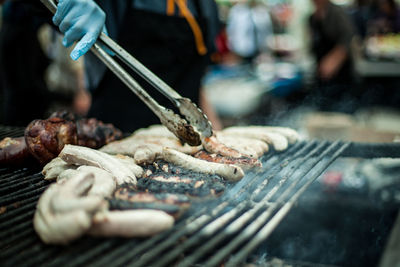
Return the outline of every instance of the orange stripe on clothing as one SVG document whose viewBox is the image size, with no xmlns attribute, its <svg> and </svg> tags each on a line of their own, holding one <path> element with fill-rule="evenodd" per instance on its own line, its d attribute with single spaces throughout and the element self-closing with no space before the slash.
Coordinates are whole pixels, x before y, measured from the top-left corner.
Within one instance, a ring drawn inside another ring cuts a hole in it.
<svg viewBox="0 0 400 267">
<path fill-rule="evenodd" d="M 184 15 L 182 11 L 182 9 L 180 9 L 180 15 L 183 16 L 184 16 Z M 184 0 L 184 3 L 187 8 L 187 0 Z"/>
<path fill-rule="evenodd" d="M 203 34 L 196 20 L 188 8 L 186 0 L 175 0 L 176 3 L 180 9 L 181 12 L 184 17 L 188 22 L 190 27 L 191 28 L 194 35 L 197 50 L 200 55 L 204 55 L 207 53 L 207 49 L 204 42 Z"/>
<path fill-rule="evenodd" d="M 166 12 L 168 16 L 170 16 L 174 15 L 175 11 L 175 5 L 174 0 L 166 0 L 167 2 L 167 7 Z"/>
</svg>

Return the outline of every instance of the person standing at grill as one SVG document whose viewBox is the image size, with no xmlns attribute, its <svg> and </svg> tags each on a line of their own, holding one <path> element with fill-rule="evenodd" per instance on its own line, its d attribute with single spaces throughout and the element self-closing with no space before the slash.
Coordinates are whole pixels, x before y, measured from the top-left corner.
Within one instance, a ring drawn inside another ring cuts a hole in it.
<svg viewBox="0 0 400 267">
<path fill-rule="evenodd" d="M 212 0 L 121 0 L 113 1 L 101 0 L 97 1 L 89 0 L 61 0 L 58 4 L 58 9 L 53 18 L 53 22 L 65 35 L 63 43 L 67 47 L 78 41 L 70 56 L 75 60 L 85 54 L 86 74 L 86 80 L 87 88 L 92 92 L 92 105 L 89 111 L 88 116 L 112 123 L 124 131 L 130 131 L 153 124 L 160 123 L 158 119 L 137 96 L 132 93 L 128 88 L 91 53 L 87 53 L 101 32 L 106 32 L 137 59 L 183 96 L 192 99 L 195 103 L 199 103 L 201 80 L 208 64 L 208 55 L 214 49 L 213 41 L 219 29 L 216 3 Z M 145 89 L 151 92 L 152 88 L 135 74 L 131 73 Z M 155 97 L 160 104 L 166 106 L 171 105 L 166 98 Z"/>
<path fill-rule="evenodd" d="M 12 126 L 25 126 L 34 119 L 43 117 L 50 101 L 50 94 L 44 80 L 44 74 L 46 69 L 50 62 L 41 49 L 37 34 L 40 27 L 46 22 L 38 16 L 34 16 L 32 10 L 19 1 L 0 1 L 2 5 L 2 23 L 0 33 L 0 74 L 1 114 L 0 123 Z"/>
<path fill-rule="evenodd" d="M 317 98 L 322 99 L 321 109 L 329 109 L 330 102 L 335 102 L 346 94 L 354 81 L 353 63 L 351 55 L 351 44 L 354 34 L 354 29 L 351 20 L 342 8 L 332 3 L 328 0 L 312 0 L 316 9 L 309 19 L 309 23 L 311 35 L 311 51 L 316 59 L 317 65 L 316 73 L 317 91 Z"/>
</svg>

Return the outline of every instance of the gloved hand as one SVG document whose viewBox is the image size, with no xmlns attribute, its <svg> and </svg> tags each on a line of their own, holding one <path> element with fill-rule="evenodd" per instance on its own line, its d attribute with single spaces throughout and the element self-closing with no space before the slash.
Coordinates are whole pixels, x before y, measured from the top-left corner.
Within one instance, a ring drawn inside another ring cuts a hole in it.
<svg viewBox="0 0 400 267">
<path fill-rule="evenodd" d="M 71 46 L 75 41 L 79 41 L 73 50 L 70 55 L 73 60 L 76 60 L 87 52 L 96 41 L 102 30 L 105 31 L 105 18 L 106 16 L 103 10 L 92 0 L 59 0 L 57 11 L 53 18 L 53 23 L 58 26 L 61 32 L 64 33 L 63 45 L 67 47 Z"/>
</svg>

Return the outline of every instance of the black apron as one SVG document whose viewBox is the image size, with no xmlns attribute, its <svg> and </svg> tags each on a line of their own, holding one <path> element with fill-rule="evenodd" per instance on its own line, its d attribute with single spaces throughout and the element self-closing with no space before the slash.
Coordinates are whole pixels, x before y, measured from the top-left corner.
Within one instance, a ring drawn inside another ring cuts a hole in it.
<svg viewBox="0 0 400 267">
<path fill-rule="evenodd" d="M 186 20 L 181 17 L 174 17 L 146 11 L 131 9 L 127 13 L 118 40 L 119 44 L 143 64 L 183 96 L 187 97 L 198 104 L 200 83 L 207 64 L 206 56 L 200 56 L 197 52 L 193 34 Z M 97 89 L 92 94 L 92 104 L 88 116 L 97 118 L 105 122 L 113 123 L 117 127 L 126 132 L 131 132 L 139 128 L 161 123 L 157 116 L 128 88 L 108 69 Z M 135 74 L 130 72 L 133 77 L 163 106 L 171 107 L 170 102 Z"/>
<path fill-rule="evenodd" d="M 44 80 L 44 73 L 49 64 L 49 60 L 42 51 L 37 35 L 38 29 L 47 21 L 36 17 L 30 13 L 31 9 L 20 1 L 11 3 L 9 12 L 9 16 L 4 17 L 0 32 L 0 85 L 1 119 L 0 123 L 8 125 L 19 126 L 25 126 L 34 119 L 43 118 L 50 102 L 50 94 Z"/>
</svg>

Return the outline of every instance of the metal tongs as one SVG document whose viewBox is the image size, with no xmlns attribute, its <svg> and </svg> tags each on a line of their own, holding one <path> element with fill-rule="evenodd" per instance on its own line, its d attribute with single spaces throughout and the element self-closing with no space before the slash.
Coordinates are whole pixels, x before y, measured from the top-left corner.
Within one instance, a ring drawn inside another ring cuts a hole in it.
<svg viewBox="0 0 400 267">
<path fill-rule="evenodd" d="M 184 98 L 148 69 L 104 33 L 101 33 L 97 41 L 90 50 L 130 89 L 158 116 L 162 124 L 164 125 L 182 141 L 194 146 L 201 144 L 201 137 L 211 137 L 213 133 L 211 124 L 205 114 L 188 98 Z M 142 77 L 173 103 L 179 110 L 182 115 L 188 120 L 190 124 L 179 115 L 157 103 L 129 74 L 129 73 L 120 66 L 102 47 L 105 47 L 112 52 L 129 67 Z M 57 6 L 54 0 L 40 0 L 54 15 L 57 10 Z"/>
</svg>

